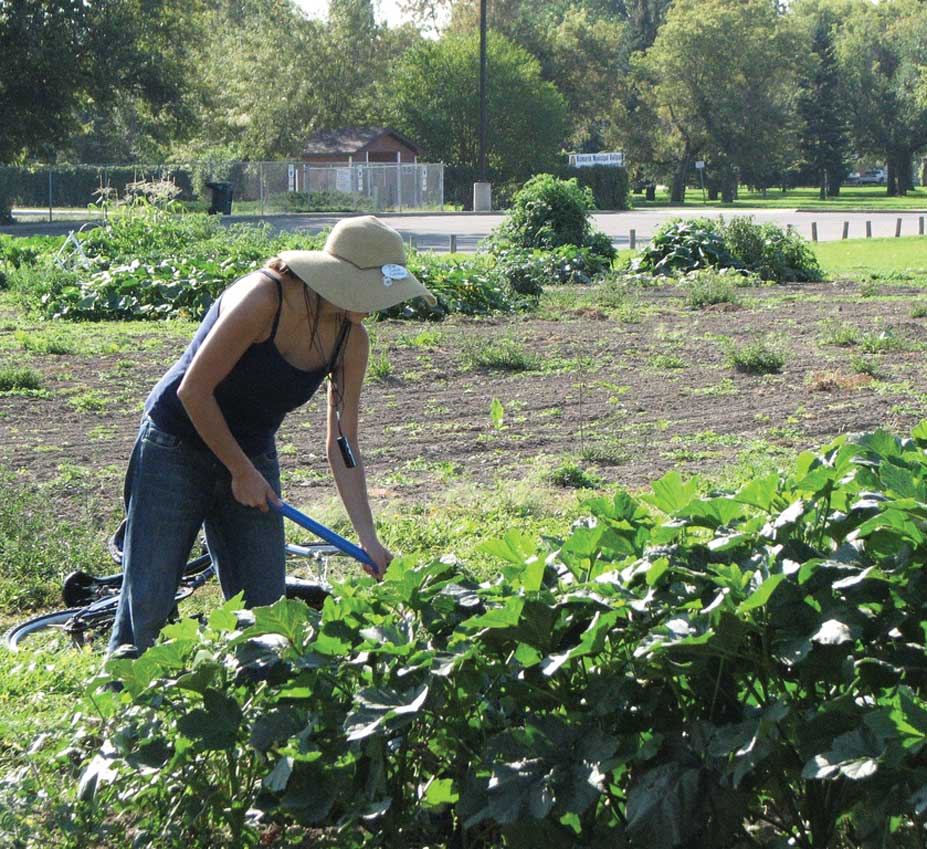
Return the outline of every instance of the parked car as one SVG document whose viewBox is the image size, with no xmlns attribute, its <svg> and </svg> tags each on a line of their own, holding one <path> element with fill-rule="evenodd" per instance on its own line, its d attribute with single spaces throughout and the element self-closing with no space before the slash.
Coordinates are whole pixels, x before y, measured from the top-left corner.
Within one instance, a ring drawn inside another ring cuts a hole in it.
<svg viewBox="0 0 927 849">
<path fill-rule="evenodd" d="M 865 185 L 882 186 L 886 185 L 886 173 L 884 169 L 879 168 L 875 168 L 849 174 L 845 181 L 845 185 L 867 186 Z"/>
</svg>

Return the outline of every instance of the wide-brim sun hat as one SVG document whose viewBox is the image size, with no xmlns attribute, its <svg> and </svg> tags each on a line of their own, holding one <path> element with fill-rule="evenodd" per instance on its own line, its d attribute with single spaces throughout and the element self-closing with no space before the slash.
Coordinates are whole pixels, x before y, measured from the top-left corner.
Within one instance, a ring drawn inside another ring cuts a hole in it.
<svg viewBox="0 0 927 849">
<path fill-rule="evenodd" d="M 373 216 L 360 216 L 340 220 L 331 231 L 321 251 L 283 251 L 278 256 L 308 287 L 339 308 L 353 312 L 370 313 L 379 311 L 416 297 L 424 297 L 432 306 L 437 303 L 436 297 L 405 267 L 405 249 L 402 237 L 398 232 Z"/>
</svg>

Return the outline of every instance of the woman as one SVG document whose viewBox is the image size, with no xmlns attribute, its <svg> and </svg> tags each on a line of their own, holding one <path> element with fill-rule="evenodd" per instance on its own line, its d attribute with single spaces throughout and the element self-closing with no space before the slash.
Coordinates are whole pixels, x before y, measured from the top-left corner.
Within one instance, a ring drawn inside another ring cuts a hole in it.
<svg viewBox="0 0 927 849">
<path fill-rule="evenodd" d="M 284 593 L 285 572 L 283 519 L 268 506 L 279 504 L 280 484 L 274 437 L 286 413 L 306 402 L 328 376 L 327 456 L 341 498 L 361 544 L 378 567 L 363 567 L 380 581 L 392 557 L 376 537 L 357 445 L 358 404 L 370 345 L 361 321 L 366 315 L 417 296 L 436 301 L 406 268 L 401 235 L 372 216 L 342 220 L 334 227 L 322 251 L 287 251 L 229 287 L 210 309 L 189 347 L 150 393 L 127 473 L 123 587 L 108 651 L 130 644 L 138 652 L 150 646 L 172 611 L 180 575 L 201 525 L 226 598 L 242 592 L 248 606 L 270 604 Z"/>
</svg>

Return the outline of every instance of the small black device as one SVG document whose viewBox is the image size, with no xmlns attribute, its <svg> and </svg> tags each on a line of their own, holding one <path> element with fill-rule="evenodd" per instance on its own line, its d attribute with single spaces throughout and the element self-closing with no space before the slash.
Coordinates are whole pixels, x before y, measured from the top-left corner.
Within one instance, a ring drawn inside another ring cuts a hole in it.
<svg viewBox="0 0 927 849">
<path fill-rule="evenodd" d="M 347 468 L 355 468 L 357 463 L 347 437 L 342 434 L 336 440 Z"/>
</svg>

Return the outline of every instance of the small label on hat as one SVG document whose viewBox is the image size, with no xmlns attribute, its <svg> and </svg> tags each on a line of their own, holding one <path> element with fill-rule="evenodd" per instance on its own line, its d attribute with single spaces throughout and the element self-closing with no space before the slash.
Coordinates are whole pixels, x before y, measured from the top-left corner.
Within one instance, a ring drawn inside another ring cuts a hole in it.
<svg viewBox="0 0 927 849">
<path fill-rule="evenodd" d="M 409 273 L 407 269 L 401 265 L 395 264 L 386 264 L 381 267 L 381 271 L 385 279 L 394 280 L 401 280 L 409 276 Z"/>
</svg>

